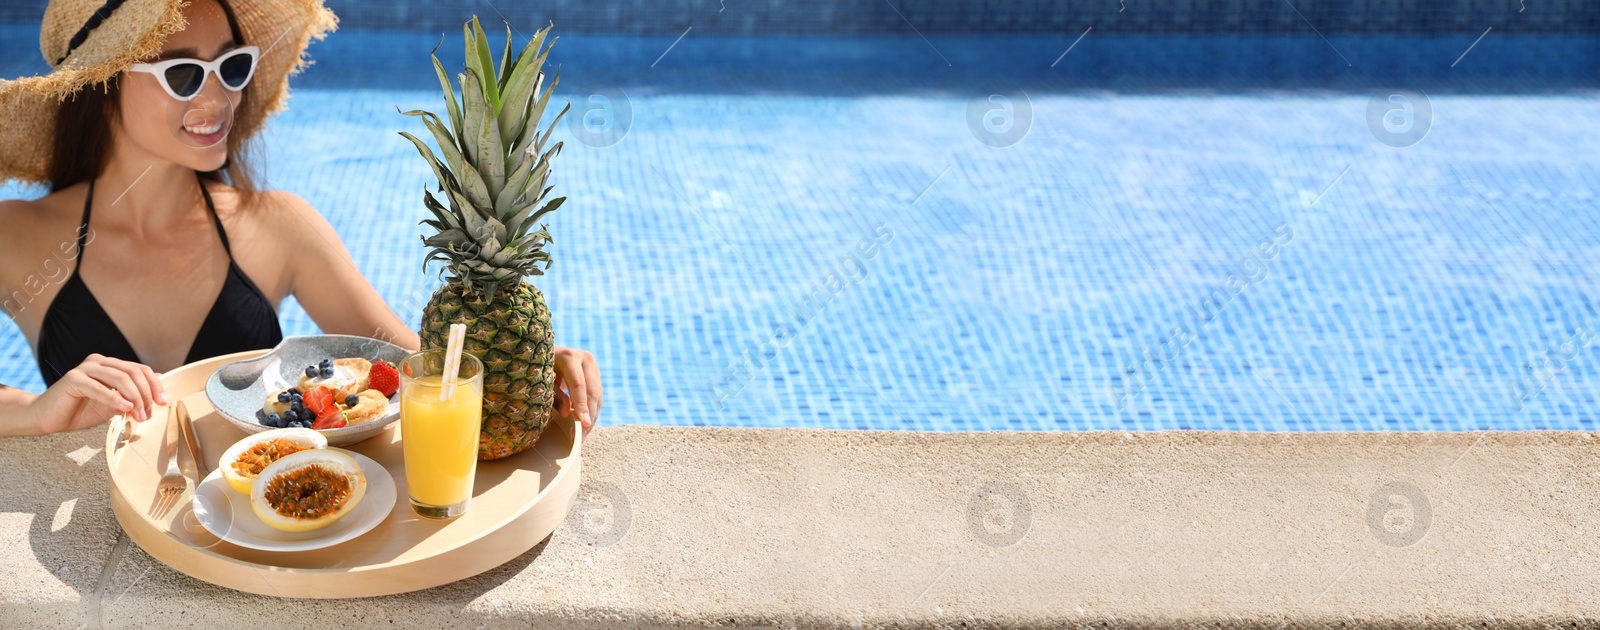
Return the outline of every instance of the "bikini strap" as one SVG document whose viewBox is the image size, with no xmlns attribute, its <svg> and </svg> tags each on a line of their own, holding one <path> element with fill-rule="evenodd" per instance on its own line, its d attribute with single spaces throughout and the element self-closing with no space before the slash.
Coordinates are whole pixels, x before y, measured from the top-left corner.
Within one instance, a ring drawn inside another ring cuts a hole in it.
<svg viewBox="0 0 1600 630">
<path fill-rule="evenodd" d="M 217 214 L 211 197 L 205 185 L 204 179 L 200 177 L 199 171 L 196 171 L 197 179 L 206 204 L 213 218 L 217 231 L 225 250 L 231 259 L 231 249 L 227 235 L 219 216 Z"/>
<path fill-rule="evenodd" d="M 89 228 L 95 179 L 91 178 L 89 182 L 81 222 L 76 234 L 77 248 L 77 254 L 75 258 L 74 273 L 80 268 Z"/>
</svg>

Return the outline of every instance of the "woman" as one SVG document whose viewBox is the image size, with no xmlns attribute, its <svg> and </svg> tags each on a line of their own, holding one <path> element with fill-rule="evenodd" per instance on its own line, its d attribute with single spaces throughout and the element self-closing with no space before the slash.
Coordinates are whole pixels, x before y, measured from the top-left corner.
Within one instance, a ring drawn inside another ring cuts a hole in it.
<svg viewBox="0 0 1600 630">
<path fill-rule="evenodd" d="M 288 192 L 255 190 L 247 160 L 247 143 L 272 112 L 283 107 L 288 75 L 299 70 L 304 47 L 334 29 L 335 17 L 316 0 L 195 0 L 180 8 L 181 0 L 54 0 L 46 9 L 40 47 L 55 70 L 49 74 L 0 84 L 0 178 L 49 183 L 52 193 L 40 199 L 0 201 L 0 297 L 33 348 L 49 389 L 38 395 L 0 385 L 0 435 L 31 435 L 87 428 L 120 414 L 147 421 L 154 406 L 168 403 L 157 374 L 182 365 L 231 352 L 272 347 L 282 339 L 275 308 L 292 294 L 325 332 L 380 337 L 414 351 L 421 343 L 364 279 L 329 223 L 307 202 Z M 581 420 L 585 433 L 593 426 L 602 401 L 598 369 L 589 352 L 556 348 L 557 413 Z"/>
</svg>

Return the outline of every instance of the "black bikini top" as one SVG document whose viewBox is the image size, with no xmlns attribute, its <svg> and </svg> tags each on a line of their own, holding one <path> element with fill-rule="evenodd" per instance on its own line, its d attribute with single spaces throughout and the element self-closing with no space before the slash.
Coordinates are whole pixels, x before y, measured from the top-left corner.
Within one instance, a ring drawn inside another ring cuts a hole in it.
<svg viewBox="0 0 1600 630">
<path fill-rule="evenodd" d="M 94 185 L 91 179 L 85 201 L 81 229 L 77 231 L 78 257 L 74 271 L 45 313 L 37 344 L 37 361 L 45 384 L 51 385 L 93 353 L 134 362 L 141 362 L 134 349 L 79 276 L 90 219 Z M 190 348 L 185 364 L 229 353 L 275 347 L 283 338 L 276 311 L 268 299 L 233 260 L 226 233 L 202 179 L 201 191 L 229 260 L 229 268 L 223 285 Z"/>
</svg>

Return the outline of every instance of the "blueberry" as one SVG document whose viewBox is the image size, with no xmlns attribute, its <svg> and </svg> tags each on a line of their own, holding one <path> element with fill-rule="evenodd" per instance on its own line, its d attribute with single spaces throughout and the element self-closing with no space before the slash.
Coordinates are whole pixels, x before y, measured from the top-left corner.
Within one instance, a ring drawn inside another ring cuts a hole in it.
<svg viewBox="0 0 1600 630">
<path fill-rule="evenodd" d="M 277 397 L 277 401 L 281 403 L 288 403 L 291 399 L 291 395 L 288 391 L 284 391 L 279 393 Z"/>
<path fill-rule="evenodd" d="M 282 414 L 281 419 L 291 423 L 298 421 L 299 415 L 297 411 L 292 409 L 286 411 Z"/>
<path fill-rule="evenodd" d="M 332 377 L 334 373 L 332 366 L 323 366 L 320 370 L 320 374 L 322 378 L 326 379 Z"/>
<path fill-rule="evenodd" d="M 351 394 L 347 396 L 345 402 L 346 406 L 350 407 L 354 407 L 358 405 L 360 401 L 360 397 L 355 394 Z"/>
<path fill-rule="evenodd" d="M 333 363 L 331 358 L 323 358 L 319 364 L 319 367 L 331 367 Z"/>
<path fill-rule="evenodd" d="M 319 371 L 317 366 L 309 366 L 305 369 L 305 373 L 307 377 L 316 378 L 319 372 Z"/>
<path fill-rule="evenodd" d="M 285 425 L 283 418 L 278 414 L 274 413 L 269 413 L 266 417 L 264 424 L 271 427 L 278 428 L 283 428 Z"/>
<path fill-rule="evenodd" d="M 306 409 L 302 401 L 295 401 L 291 408 L 302 416 L 306 415 Z"/>
<path fill-rule="evenodd" d="M 297 392 L 291 395 L 292 402 L 298 403 L 303 402 L 303 395 Z M 284 402 L 289 402 L 288 400 Z"/>
</svg>

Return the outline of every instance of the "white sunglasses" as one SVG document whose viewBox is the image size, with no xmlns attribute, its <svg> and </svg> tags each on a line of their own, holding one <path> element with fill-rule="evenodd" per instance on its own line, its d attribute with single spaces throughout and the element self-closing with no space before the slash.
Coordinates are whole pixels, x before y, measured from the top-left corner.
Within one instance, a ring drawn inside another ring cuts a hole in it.
<svg viewBox="0 0 1600 630">
<path fill-rule="evenodd" d="M 155 63 L 139 63 L 132 66 L 131 71 L 153 74 L 168 94 L 179 101 L 189 101 L 199 94 L 205 83 L 208 74 L 216 74 L 225 88 L 236 92 L 245 88 L 251 80 L 260 54 L 257 46 L 244 46 L 228 52 L 211 61 L 183 58 L 166 60 Z"/>
</svg>

